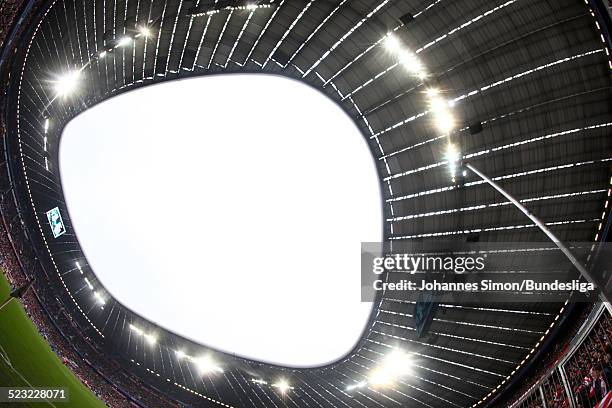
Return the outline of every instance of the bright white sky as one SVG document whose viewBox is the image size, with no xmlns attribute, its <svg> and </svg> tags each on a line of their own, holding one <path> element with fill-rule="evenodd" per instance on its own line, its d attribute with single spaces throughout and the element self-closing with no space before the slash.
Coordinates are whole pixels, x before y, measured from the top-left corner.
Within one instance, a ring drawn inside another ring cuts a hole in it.
<svg viewBox="0 0 612 408">
<path fill-rule="evenodd" d="M 165 328 L 210 347 L 257 360 L 291 366 L 308 367 L 331 363 L 349 352 L 361 336 L 373 304 L 360 302 L 360 242 L 382 240 L 381 198 L 374 163 L 364 138 L 346 114 L 328 98 L 304 84 L 282 77 L 262 75 L 225 75 L 183 80 L 152 86 L 113 98 L 81 114 L 67 125 L 60 143 L 60 166 L 62 183 L 72 222 L 89 263 L 108 292 L 124 305 Z"/>
</svg>

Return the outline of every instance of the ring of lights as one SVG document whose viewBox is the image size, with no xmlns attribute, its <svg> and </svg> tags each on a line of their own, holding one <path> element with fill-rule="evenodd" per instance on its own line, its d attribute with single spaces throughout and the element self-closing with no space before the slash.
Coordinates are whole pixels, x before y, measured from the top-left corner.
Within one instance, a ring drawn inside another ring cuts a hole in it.
<svg viewBox="0 0 612 408">
<path fill-rule="evenodd" d="M 443 0 L 426 2 L 403 23 L 389 24 L 407 11 L 387 0 L 354 12 L 361 16 L 343 28 L 344 19 L 335 20 L 347 1 L 325 6 L 311 1 L 293 11 L 285 1 L 268 3 L 261 9 L 224 9 L 186 19 L 180 12 L 182 2 L 159 8 L 160 24 L 175 27 L 169 32 L 160 30 L 153 60 L 142 55 L 142 78 L 138 78 L 133 64 L 129 84 L 123 72 L 111 87 L 96 81 L 94 68 L 102 59 L 129 64 L 113 50 L 131 50 L 134 62 L 141 57 L 139 44 L 117 38 L 112 49 L 78 36 L 80 28 L 66 34 L 72 45 L 96 46 L 85 72 L 87 88 L 78 101 L 48 106 L 49 84 L 44 82 L 40 57 L 49 51 L 49 35 L 62 31 L 61 13 L 74 12 L 75 19 L 91 23 L 86 5 L 78 12 L 71 0 L 55 0 L 40 11 L 14 64 L 6 121 L 9 125 L 8 145 L 15 188 L 24 218 L 38 232 L 29 234 L 48 273 L 71 300 L 77 319 L 95 329 L 101 342 L 109 342 L 153 376 L 162 378 L 189 395 L 225 406 L 259 406 L 265 401 L 303 406 L 386 406 L 390 400 L 405 405 L 479 405 L 510 380 L 542 341 L 564 309 L 561 304 L 539 316 L 501 311 L 446 308 L 450 316 L 437 322 L 440 339 L 437 344 L 426 344 L 415 338 L 406 325 L 412 306 L 384 296 L 377 300 L 371 322 L 359 345 L 341 361 L 321 369 L 291 370 L 223 355 L 221 365 L 174 348 L 176 339 L 166 332 L 157 339 L 161 357 L 189 366 L 197 359 L 206 373 L 212 373 L 210 381 L 182 381 L 159 367 L 157 359 L 125 343 L 123 333 L 98 328 L 106 316 L 86 310 L 91 306 L 76 293 L 82 274 L 96 278 L 79 256 L 68 255 L 49 241 L 41 216 L 51 203 L 62 205 L 61 185 L 53 185 L 53 147 L 62 126 L 82 109 L 129 89 L 175 78 L 223 72 L 268 72 L 297 78 L 322 90 L 345 109 L 363 132 L 379 165 L 383 193 L 386 241 L 480 234 L 483 239 L 537 239 L 537 233 L 520 217 L 504 213 L 504 207 L 482 183 L 468 179 L 463 190 L 456 185 L 461 179 L 454 168 L 461 157 L 484 162 L 497 179 L 526 190 L 525 200 L 548 203 L 561 218 L 550 218 L 549 224 L 587 240 L 599 240 L 601 206 L 608 207 L 609 179 L 604 170 L 612 158 L 594 150 L 589 140 L 609 147 L 601 133 L 612 125 L 609 113 L 592 108 L 583 120 L 574 118 L 578 104 L 595 105 L 606 99 L 609 80 L 601 71 L 610 65 L 609 51 L 590 5 L 568 3 L 558 17 L 544 5 L 525 5 L 519 0 L 478 6 L 466 0 L 466 15 L 448 19 L 449 27 L 441 34 L 429 28 L 445 16 L 434 15 Z M 218 29 L 218 41 L 206 45 L 203 34 L 196 52 L 211 52 L 210 58 L 187 69 L 179 62 L 177 70 L 169 69 L 171 54 L 157 54 L 162 37 L 171 46 L 179 42 L 178 30 L 192 30 L 194 18 L 204 18 L 207 30 Z M 397 343 L 411 347 L 416 372 L 389 389 L 377 389 L 372 379 L 397 375 L 396 368 L 379 367 Z M 506 24 L 500 16 L 519 17 L 530 29 L 521 35 L 507 34 L 503 43 L 488 48 L 486 38 L 495 39 L 493 23 Z M 317 20 L 281 64 L 279 51 L 311 12 Z M 512 342 L 507 333 L 520 333 L 529 340 L 514 352 L 500 352 L 496 346 Z M 556 144 L 563 151 L 568 136 L 580 135 L 576 152 L 552 158 Z M 469 62 L 477 59 L 484 54 L 499 63 L 499 67 L 474 68 Z M 578 45 L 570 42 L 558 27 L 573 28 L 586 39 Z M 566 185 L 546 179 L 547 192 L 537 195 L 544 182 L 536 177 L 561 173 Z M 519 95 L 531 86 L 551 95 L 545 100 L 531 102 L 535 94 Z M 455 48 L 470 40 L 478 51 L 465 57 Z M 515 66 L 506 59 L 524 60 L 511 47 L 525 50 L 531 60 Z M 509 131 L 517 117 L 526 128 L 518 136 Z M 469 320 L 472 315 L 488 321 L 501 314 L 499 326 Z M 273 36 L 272 24 L 282 18 L 286 23 L 280 35 Z M 585 211 L 577 213 L 575 201 L 592 199 Z M 325 44 L 320 30 L 329 30 L 337 40 Z M 130 322 L 143 341 L 150 331 Z M 494 130 L 486 141 L 479 137 L 483 126 Z M 139 322 L 138 317 L 124 311 L 124 321 Z M 222 52 L 228 55 L 225 65 L 214 59 Z M 520 155 L 534 155 L 533 161 L 517 162 Z M 249 40 L 253 46 L 241 51 L 240 42 Z M 235 27 L 238 36 L 221 43 Z M 580 85 L 563 76 L 580 75 Z M 525 328 L 537 317 L 537 331 Z M 149 60 L 154 65 L 151 76 L 145 75 Z M 78 242 L 69 242 L 70 251 L 78 251 Z M 508 98 L 507 105 L 498 103 L 501 94 Z M 247 57 L 236 64 L 236 52 Z M 177 6 L 176 17 L 165 8 Z M 242 23 L 231 26 L 232 15 Z M 481 26 L 483 39 L 473 33 Z M 564 185 L 585 187 L 569 191 Z M 380 34 L 381 23 L 390 28 Z M 48 139 L 50 154 L 43 153 Z M 259 46 L 267 49 L 260 58 Z"/>
</svg>

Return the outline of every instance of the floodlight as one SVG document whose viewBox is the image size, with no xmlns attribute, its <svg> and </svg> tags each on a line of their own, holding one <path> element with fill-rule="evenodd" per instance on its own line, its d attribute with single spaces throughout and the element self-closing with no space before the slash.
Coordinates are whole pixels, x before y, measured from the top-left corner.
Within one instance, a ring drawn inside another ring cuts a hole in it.
<svg viewBox="0 0 612 408">
<path fill-rule="evenodd" d="M 141 335 L 143 334 L 143 331 L 139 328 L 131 324 L 130 323 L 129 328 L 138 334 Z"/>
<path fill-rule="evenodd" d="M 148 343 L 151 345 L 155 344 L 157 342 L 157 338 L 154 335 L 148 334 L 145 333 L 144 336 Z"/>
<path fill-rule="evenodd" d="M 104 58 L 107 54 L 107 51 L 102 51 L 101 53 L 100 51 L 99 57 L 100 59 Z"/>
<path fill-rule="evenodd" d="M 386 49 L 390 52 L 395 53 L 399 52 L 401 49 L 402 44 L 398 37 L 394 34 L 392 33 L 388 33 L 384 41 L 384 45 Z"/>
<path fill-rule="evenodd" d="M 430 110 L 434 118 L 434 122 L 438 130 L 444 133 L 449 133 L 455 127 L 455 121 L 451 111 L 449 102 L 440 97 L 440 90 L 433 88 L 429 88 L 426 92 L 429 99 Z"/>
<path fill-rule="evenodd" d="M 452 131 L 455 125 L 455 120 L 452 114 L 447 110 L 442 110 L 435 113 L 435 118 L 434 122 L 435 122 L 437 128 L 443 133 L 448 133 Z"/>
<path fill-rule="evenodd" d="M 132 38 L 128 36 L 123 36 L 125 37 L 120 38 L 117 44 L 117 46 L 126 46 L 132 42 L 133 40 Z"/>
<path fill-rule="evenodd" d="M 445 158 L 449 163 L 450 164 L 455 164 L 461 159 L 461 155 L 458 149 L 454 144 L 450 143 L 449 143 L 446 150 L 445 154 Z"/>
<path fill-rule="evenodd" d="M 384 365 L 385 369 L 396 374 L 403 375 L 410 373 L 412 369 L 413 363 L 411 356 L 404 352 L 400 350 L 396 350 L 385 357 L 384 361 Z"/>
<path fill-rule="evenodd" d="M 246 7 L 247 10 L 253 10 L 257 9 L 257 5 L 255 4 L 247 4 Z"/>
<path fill-rule="evenodd" d="M 140 35 L 146 38 L 150 36 L 151 35 L 151 31 L 149 27 L 144 25 L 139 27 L 138 31 Z"/>
<path fill-rule="evenodd" d="M 414 53 L 407 51 L 401 54 L 399 58 L 400 64 L 406 68 L 412 75 L 416 76 L 421 79 L 425 79 L 427 76 L 424 66 L 418 57 Z"/>
<path fill-rule="evenodd" d="M 204 356 L 194 360 L 194 362 L 200 374 L 211 374 L 217 372 L 224 372 L 216 363 L 212 358 L 208 356 Z"/>
<path fill-rule="evenodd" d="M 66 97 L 75 91 L 77 87 L 80 76 L 80 70 L 75 70 L 65 74 L 55 81 L 55 89 L 57 96 Z"/>
<path fill-rule="evenodd" d="M 388 386 L 392 384 L 394 378 L 392 374 L 382 368 L 377 368 L 370 374 L 369 378 L 369 382 L 372 386 L 377 387 L 384 387 Z"/>
<path fill-rule="evenodd" d="M 179 350 L 175 351 L 175 353 L 178 359 L 182 359 L 186 357 L 186 355 L 182 350 Z"/>
<path fill-rule="evenodd" d="M 382 387 L 391 385 L 400 377 L 410 374 L 412 370 L 413 363 L 411 357 L 401 350 L 395 350 L 384 358 L 379 367 L 375 368 L 369 377 L 369 381 L 368 383 L 378 387 Z"/>
<path fill-rule="evenodd" d="M 426 93 L 429 98 L 432 98 L 438 96 L 440 93 L 439 89 L 429 87 L 431 88 L 427 88 Z"/>
<path fill-rule="evenodd" d="M 283 394 L 287 393 L 290 389 L 292 389 L 291 385 L 285 379 L 281 379 L 276 383 L 272 385 L 272 386 L 276 388 Z"/>
<path fill-rule="evenodd" d="M 101 294 L 98 292 L 94 292 L 94 296 L 98 302 L 99 303 L 102 305 L 105 305 L 106 302 L 105 301 Z"/>
<path fill-rule="evenodd" d="M 362 388 L 366 386 L 368 384 L 367 381 L 362 381 L 360 382 L 346 387 L 346 391 L 351 391 L 358 388 Z"/>
</svg>

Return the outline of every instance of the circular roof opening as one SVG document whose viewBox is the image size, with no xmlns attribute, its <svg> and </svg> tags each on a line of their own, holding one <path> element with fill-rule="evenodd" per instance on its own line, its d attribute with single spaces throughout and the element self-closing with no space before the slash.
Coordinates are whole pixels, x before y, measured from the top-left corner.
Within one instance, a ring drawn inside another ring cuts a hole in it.
<svg viewBox="0 0 612 408">
<path fill-rule="evenodd" d="M 67 124 L 60 142 L 60 167 L 62 183 L 72 223 L 91 268 L 110 296 L 160 326 L 205 345 L 252 359 L 288 366 L 305 367 L 320 366 L 341 358 L 355 346 L 370 316 L 372 304 L 360 302 L 360 242 L 382 240 L 381 198 L 375 165 L 365 140 L 351 119 L 333 101 L 307 85 L 283 77 L 264 75 L 218 75 L 154 85 L 115 97 L 84 112 Z"/>
</svg>

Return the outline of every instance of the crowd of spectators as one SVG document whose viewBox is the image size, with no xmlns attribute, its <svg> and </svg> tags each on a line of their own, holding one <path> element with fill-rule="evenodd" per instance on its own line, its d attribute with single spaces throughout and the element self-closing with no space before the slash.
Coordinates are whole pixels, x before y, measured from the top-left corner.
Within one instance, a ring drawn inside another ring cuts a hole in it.
<svg viewBox="0 0 612 408">
<path fill-rule="evenodd" d="M 55 353 L 73 373 L 101 399 L 108 405 L 112 407 L 129 407 L 130 405 L 125 397 L 115 390 L 113 386 L 93 372 L 92 368 L 83 362 L 69 344 L 66 338 L 51 324 L 43 309 L 39 295 L 43 292 L 37 289 L 36 293 L 28 290 L 22 300 L 23 306 L 27 314 Z M 0 225 L 0 260 L 4 272 L 13 286 L 21 286 L 26 283 L 28 278 L 21 271 L 21 265 L 14 254 L 13 245 L 8 239 L 4 225 Z"/>
<path fill-rule="evenodd" d="M 510 399 L 505 402 L 509 407 L 513 401 L 520 398 L 528 392 L 533 386 L 537 382 L 555 367 L 556 367 L 560 358 L 567 352 L 570 342 L 579 330 L 582 324 L 592 310 L 592 305 L 588 304 L 577 304 L 571 317 L 572 323 L 568 327 L 564 327 L 563 334 L 554 345 L 552 345 L 548 351 L 541 355 L 539 364 L 535 367 L 530 368 L 530 372 L 524 379 L 521 386 L 516 389 L 511 395 Z M 539 396 L 533 401 L 524 403 L 519 407 L 524 408 L 539 408 L 538 404 L 542 402 Z"/>
<path fill-rule="evenodd" d="M 111 360 L 93 344 L 88 336 L 78 325 L 49 288 L 45 288 L 46 279 L 39 273 L 36 277 L 33 291 L 28 291 L 22 300 L 25 311 L 52 349 L 66 366 L 89 388 L 110 407 L 117 408 L 136 406 L 157 407 L 171 407 L 176 405 L 148 388 L 132 375 L 124 370 L 117 362 Z M 24 260 L 29 259 L 24 254 L 24 250 L 9 240 L 4 223 L 0 222 L 0 262 L 7 277 L 14 287 L 21 286 L 30 278 L 23 273 L 24 269 L 32 272 L 32 263 L 26 267 L 15 254 L 20 252 Z M 5 201 L 1 201 L 0 210 L 5 211 Z"/>
<path fill-rule="evenodd" d="M 0 48 L 1 50 L 5 39 L 21 7 L 24 2 L 23 0 L 4 0 L 0 2 Z"/>
<path fill-rule="evenodd" d="M 610 408 L 612 404 L 609 399 L 612 395 L 612 345 L 609 340 L 612 333 L 612 318 L 606 310 L 602 315 L 587 337 L 564 366 L 565 372 L 573 395 L 570 397 L 567 393 L 562 379 L 558 370 L 552 371 L 545 381 L 541 383 L 542 391 L 547 408 L 567 408 L 571 406 L 569 398 L 574 398 L 574 407 L 579 408 Z M 543 366 L 541 370 L 532 376 L 532 380 L 539 380 L 547 372 L 558 366 L 559 360 L 567 354 L 569 343 L 587 317 L 593 307 L 584 307 L 574 325 L 570 328 L 571 336 L 567 336 L 568 341 L 560 344 L 547 356 L 549 364 Z M 530 396 L 525 399 L 518 407 L 522 408 L 544 408 L 539 390 L 535 388 Z M 523 395 L 536 382 L 528 380 L 527 385 L 516 395 Z"/>
<path fill-rule="evenodd" d="M 35 282 L 31 290 L 27 292 L 22 301 L 24 309 L 38 330 L 61 361 L 94 393 L 110 408 L 136 407 L 140 406 L 154 408 L 183 406 L 172 401 L 143 382 L 99 349 L 86 332 L 72 317 L 70 313 L 55 295 L 55 288 L 33 250 L 16 207 L 6 164 L 0 164 L 0 265 L 6 277 L 14 288 L 24 285 L 29 279 L 35 278 Z M 24 0 L 0 0 L 0 51 L 5 43 L 10 30 L 25 2 Z M 0 96 L 0 147 L 6 134 L 4 121 L 5 97 L 4 91 Z M 5 90 L 9 80 L 7 74 L 0 78 L 0 88 Z"/>
<path fill-rule="evenodd" d="M 612 345 L 609 338 L 612 333 L 612 319 L 608 313 L 604 314 L 572 358 L 568 362 L 565 367 L 569 383 L 573 391 L 576 401 L 576 408 L 589 408 L 597 405 L 611 389 L 612 383 Z"/>
<path fill-rule="evenodd" d="M 0 165 L 0 265 L 6 277 L 14 288 L 22 286 L 31 279 L 36 278 L 32 288 L 23 296 L 22 303 L 25 311 L 38 330 L 61 361 L 95 394 L 108 406 L 112 408 L 144 407 L 155 408 L 167 408 L 181 406 L 154 390 L 99 349 L 87 334 L 87 328 L 83 328 L 75 321 L 62 302 L 55 295 L 55 288 L 35 254 L 16 207 L 6 165 Z M 0 143 L 5 134 L 4 124 L 0 120 Z M 0 95 L 0 119 L 2 118 L 3 99 Z"/>
<path fill-rule="evenodd" d="M 563 381 L 558 371 L 554 370 L 551 374 L 542 384 L 543 392 L 547 407 L 554 408 L 569 408 L 569 398 L 563 383 Z"/>
</svg>

